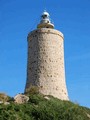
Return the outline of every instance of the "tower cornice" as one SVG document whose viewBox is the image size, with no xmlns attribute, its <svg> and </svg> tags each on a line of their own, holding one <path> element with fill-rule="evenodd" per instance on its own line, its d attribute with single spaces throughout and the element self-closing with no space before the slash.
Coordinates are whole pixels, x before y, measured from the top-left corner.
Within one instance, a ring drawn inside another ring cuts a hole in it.
<svg viewBox="0 0 90 120">
<path fill-rule="evenodd" d="M 64 37 L 63 33 L 55 29 L 53 29 L 47 28 L 49 29 L 45 28 L 40 28 L 38 29 L 37 29 L 33 31 L 31 31 L 28 35 L 28 37 L 32 35 L 32 36 L 36 34 L 34 33 L 42 33 L 40 32 L 45 33 L 49 34 L 49 33 L 53 34 L 58 35 L 63 38 L 64 38 Z"/>
</svg>

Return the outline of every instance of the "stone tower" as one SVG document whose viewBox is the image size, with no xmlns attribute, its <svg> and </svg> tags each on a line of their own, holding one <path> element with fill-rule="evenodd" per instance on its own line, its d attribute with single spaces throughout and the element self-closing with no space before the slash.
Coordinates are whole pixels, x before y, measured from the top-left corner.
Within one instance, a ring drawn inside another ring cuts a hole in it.
<svg viewBox="0 0 90 120">
<path fill-rule="evenodd" d="M 37 25 L 37 29 L 33 31 L 28 34 L 28 56 L 27 73 L 27 78 L 25 92 L 27 92 L 31 87 L 32 86 L 36 86 L 39 88 L 39 92 L 45 95 L 51 95 L 58 98 L 62 100 L 68 100 L 68 96 L 65 79 L 65 75 L 64 60 L 64 49 L 63 44 L 64 38 L 62 33 L 61 32 L 54 29 L 54 25 L 51 23 L 49 13 L 48 13 L 45 11 L 44 11 L 41 16 L 41 19 L 40 24 Z"/>
</svg>

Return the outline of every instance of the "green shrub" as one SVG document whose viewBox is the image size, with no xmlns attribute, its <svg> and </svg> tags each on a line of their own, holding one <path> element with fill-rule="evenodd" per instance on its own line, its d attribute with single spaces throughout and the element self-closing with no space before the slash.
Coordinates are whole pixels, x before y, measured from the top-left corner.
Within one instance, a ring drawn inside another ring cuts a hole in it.
<svg viewBox="0 0 90 120">
<path fill-rule="evenodd" d="M 8 96 L 4 93 L 0 93 L 0 101 L 6 102 L 10 100 L 12 98 Z"/>
<path fill-rule="evenodd" d="M 27 89 L 25 94 L 39 94 L 39 88 L 36 86 L 32 86 L 32 85 Z"/>
<path fill-rule="evenodd" d="M 45 99 L 43 95 L 39 94 L 29 94 L 29 98 L 30 98 L 29 102 L 24 104 L 16 104 L 12 103 L 8 105 L 1 104 L 0 107 L 0 120 L 14 120 L 12 119 L 19 120 L 90 120 L 90 118 L 86 115 L 89 114 L 90 116 L 90 109 L 83 107 L 80 106 L 73 103 L 69 101 L 62 101 L 58 99 L 54 98 L 50 96 L 49 97 L 50 99 L 49 100 Z"/>
</svg>

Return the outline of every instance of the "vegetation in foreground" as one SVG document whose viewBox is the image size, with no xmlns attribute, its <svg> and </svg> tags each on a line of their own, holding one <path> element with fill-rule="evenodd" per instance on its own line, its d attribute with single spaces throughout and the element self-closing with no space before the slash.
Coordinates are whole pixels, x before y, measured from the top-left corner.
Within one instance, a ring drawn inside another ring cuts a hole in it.
<svg viewBox="0 0 90 120">
<path fill-rule="evenodd" d="M 28 94 L 29 98 L 30 98 L 28 102 L 29 103 L 21 104 L 17 104 L 12 101 L 9 102 L 12 102 L 8 105 L 0 104 L 0 120 L 90 120 L 90 109 L 83 107 L 80 106 L 71 102 L 67 101 L 62 101 L 57 99 L 50 96 L 47 97 L 50 99 L 46 99 L 45 96 L 42 95 L 37 93 L 38 94 Z"/>
</svg>

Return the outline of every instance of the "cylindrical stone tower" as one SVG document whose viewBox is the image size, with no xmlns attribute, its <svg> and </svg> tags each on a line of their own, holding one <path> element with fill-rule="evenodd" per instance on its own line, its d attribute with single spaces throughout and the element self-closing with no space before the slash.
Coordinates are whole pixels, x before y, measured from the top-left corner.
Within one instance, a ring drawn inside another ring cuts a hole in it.
<svg viewBox="0 0 90 120">
<path fill-rule="evenodd" d="M 47 12 L 43 12 L 43 15 L 42 13 L 40 24 L 38 24 L 37 29 L 29 33 L 28 38 L 28 56 L 27 73 L 27 78 L 25 91 L 26 93 L 31 86 L 36 86 L 39 88 L 39 92 L 45 95 L 51 95 L 58 98 L 62 100 L 68 100 L 68 96 L 65 79 L 65 75 L 64 58 L 64 49 L 63 42 L 64 40 L 63 35 L 61 32 L 54 29 L 54 25 L 51 22 L 49 18 L 49 14 Z"/>
</svg>

